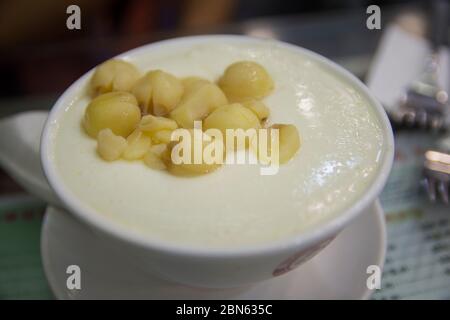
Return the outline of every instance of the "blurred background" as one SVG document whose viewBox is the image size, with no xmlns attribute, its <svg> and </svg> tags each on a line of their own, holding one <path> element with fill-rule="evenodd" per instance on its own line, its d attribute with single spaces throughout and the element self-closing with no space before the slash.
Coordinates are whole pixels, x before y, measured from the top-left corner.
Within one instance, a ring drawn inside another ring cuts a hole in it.
<svg viewBox="0 0 450 320">
<path fill-rule="evenodd" d="M 23 111 L 39 109 L 49 110 L 57 98 L 72 82 L 99 63 L 127 50 L 162 39 L 198 34 L 241 34 L 277 39 L 304 47 L 319 53 L 338 63 L 364 81 L 374 64 L 374 58 L 380 50 L 380 43 L 389 25 L 397 24 L 410 35 L 401 35 L 411 46 L 392 50 L 401 50 L 396 59 L 401 61 L 426 46 L 425 38 L 429 13 L 429 1 L 399 0 L 372 1 L 366 0 L 316 0 L 312 1 L 254 0 L 77 0 L 0 0 L 0 118 Z M 430 206 L 418 186 L 421 178 L 422 155 L 436 135 L 408 132 L 396 134 L 396 144 L 405 148 L 396 150 L 396 162 L 391 178 L 381 199 L 387 213 L 389 244 L 382 289 L 373 296 L 379 299 L 424 298 L 450 298 L 450 217 L 448 207 Z M 0 298 L 52 298 L 42 270 L 39 248 L 40 228 L 45 207 L 43 202 L 26 194 L 22 188 L 0 169 Z M 67 6 L 77 4 L 81 9 L 81 30 L 68 30 L 66 26 Z M 367 6 L 377 4 L 381 9 L 381 30 L 369 30 L 366 26 Z M 383 76 L 389 79 L 394 74 L 407 73 L 408 65 L 398 72 L 391 69 Z M 448 23 L 444 44 L 448 42 Z"/>
<path fill-rule="evenodd" d="M 0 0 L 0 68 L 2 76 L 0 80 L 0 94 L 2 98 L 35 95 L 57 94 L 86 71 L 102 61 L 124 51 L 147 43 L 166 38 L 191 34 L 220 33 L 247 34 L 265 37 L 273 37 L 311 49 L 335 60 L 346 60 L 350 57 L 369 58 L 376 46 L 379 32 L 365 28 L 366 8 L 374 1 L 362 0 L 336 0 L 296 1 L 264 0 L 169 0 L 162 1 L 150 0 L 77 0 Z M 374 2 L 382 8 L 383 26 L 394 13 L 409 7 L 419 8 L 424 4 L 419 1 L 386 0 Z M 82 30 L 67 30 L 66 25 L 66 7 L 76 3 L 81 9 Z"/>
</svg>

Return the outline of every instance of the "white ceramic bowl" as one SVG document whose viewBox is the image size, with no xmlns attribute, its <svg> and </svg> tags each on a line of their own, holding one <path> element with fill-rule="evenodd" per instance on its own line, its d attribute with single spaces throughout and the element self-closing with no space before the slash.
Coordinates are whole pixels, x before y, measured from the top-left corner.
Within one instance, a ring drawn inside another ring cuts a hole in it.
<svg viewBox="0 0 450 320">
<path fill-rule="evenodd" d="M 179 246 L 156 240 L 151 240 L 111 221 L 94 211 L 74 195 L 58 173 L 53 158 L 52 151 L 53 136 L 61 116 L 68 104 L 79 96 L 89 80 L 93 71 L 88 72 L 69 87 L 53 106 L 45 126 L 41 142 L 41 158 L 45 175 L 64 207 L 94 229 L 101 239 L 110 243 L 114 247 L 124 253 L 124 259 L 133 259 L 144 268 L 162 277 L 189 285 L 209 287 L 231 287 L 252 283 L 285 273 L 312 257 L 329 243 L 347 224 L 373 204 L 387 180 L 393 160 L 394 146 L 392 131 L 389 121 L 382 107 L 359 80 L 341 67 L 321 56 L 312 52 L 290 44 L 277 42 L 278 45 L 294 52 L 298 52 L 309 57 L 343 77 L 367 98 L 374 110 L 382 126 L 385 144 L 378 173 L 366 192 L 349 208 L 331 220 L 312 230 L 284 240 L 267 244 L 224 249 Z M 270 41 L 243 36 L 219 35 L 207 35 L 172 39 L 143 46 L 120 55 L 118 57 L 129 58 L 152 50 L 161 46 L 170 46 L 174 51 L 178 47 L 184 47 L 216 40 L 249 44 Z"/>
</svg>

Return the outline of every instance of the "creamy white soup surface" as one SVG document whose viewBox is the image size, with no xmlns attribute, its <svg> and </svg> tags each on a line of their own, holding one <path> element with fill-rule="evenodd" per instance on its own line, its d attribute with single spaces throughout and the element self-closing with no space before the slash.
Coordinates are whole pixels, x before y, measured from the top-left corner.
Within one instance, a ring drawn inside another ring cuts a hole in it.
<svg viewBox="0 0 450 320">
<path fill-rule="evenodd" d="M 264 243 L 292 236 L 313 228 L 343 211 L 365 192 L 377 173 L 384 146 L 384 138 L 379 120 L 365 95 L 327 67 L 307 56 L 270 42 L 246 44 L 230 41 L 214 41 L 182 47 L 161 46 L 146 52 L 142 51 L 125 58 L 144 72 L 154 69 L 161 69 L 179 77 L 198 76 L 216 81 L 230 63 L 242 60 L 253 60 L 265 67 L 274 81 L 274 91 L 263 100 L 270 109 L 270 122 L 294 124 L 300 133 L 302 143 L 299 153 L 287 164 L 281 165 L 277 174 L 262 176 L 259 165 L 226 165 L 212 173 L 192 178 L 183 178 L 149 168 L 141 161 L 132 162 L 121 160 L 109 163 L 101 159 L 95 151 L 96 141 L 86 135 L 81 125 L 85 109 L 91 98 L 81 89 L 78 98 L 68 105 L 55 130 L 53 146 L 53 157 L 60 175 L 70 192 L 100 215 L 140 234 L 168 242 L 207 247 L 229 247 Z"/>
</svg>

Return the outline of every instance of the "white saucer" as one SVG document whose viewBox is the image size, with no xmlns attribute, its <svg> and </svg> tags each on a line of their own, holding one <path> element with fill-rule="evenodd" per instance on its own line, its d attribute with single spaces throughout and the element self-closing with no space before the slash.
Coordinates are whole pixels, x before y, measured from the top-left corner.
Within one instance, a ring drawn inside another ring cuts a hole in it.
<svg viewBox="0 0 450 320">
<path fill-rule="evenodd" d="M 245 288 L 220 290 L 192 288 L 154 278 L 109 250 L 91 230 L 68 214 L 51 207 L 47 209 L 42 231 L 41 246 L 43 264 L 47 278 L 56 298 L 61 299 L 368 299 L 372 293 L 365 284 L 368 276 L 366 272 L 368 265 L 377 265 L 383 267 L 385 257 L 386 235 L 384 215 L 380 205 L 377 201 L 369 211 L 360 216 L 350 225 L 327 247 L 314 258 L 290 273 Z M 66 270 L 69 265 L 78 265 L 81 270 L 81 290 L 69 290 L 66 286 L 67 277 Z"/>
</svg>

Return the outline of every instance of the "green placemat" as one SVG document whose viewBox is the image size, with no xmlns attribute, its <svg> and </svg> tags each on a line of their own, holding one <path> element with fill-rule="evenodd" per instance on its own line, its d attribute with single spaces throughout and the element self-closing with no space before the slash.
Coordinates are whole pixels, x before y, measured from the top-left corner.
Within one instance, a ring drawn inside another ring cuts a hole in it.
<svg viewBox="0 0 450 320">
<path fill-rule="evenodd" d="M 53 297 L 46 280 L 41 263 L 40 252 L 40 233 L 42 220 L 45 209 L 45 204 L 41 201 L 28 195 L 0 196 L 0 299 L 49 299 Z"/>
</svg>

